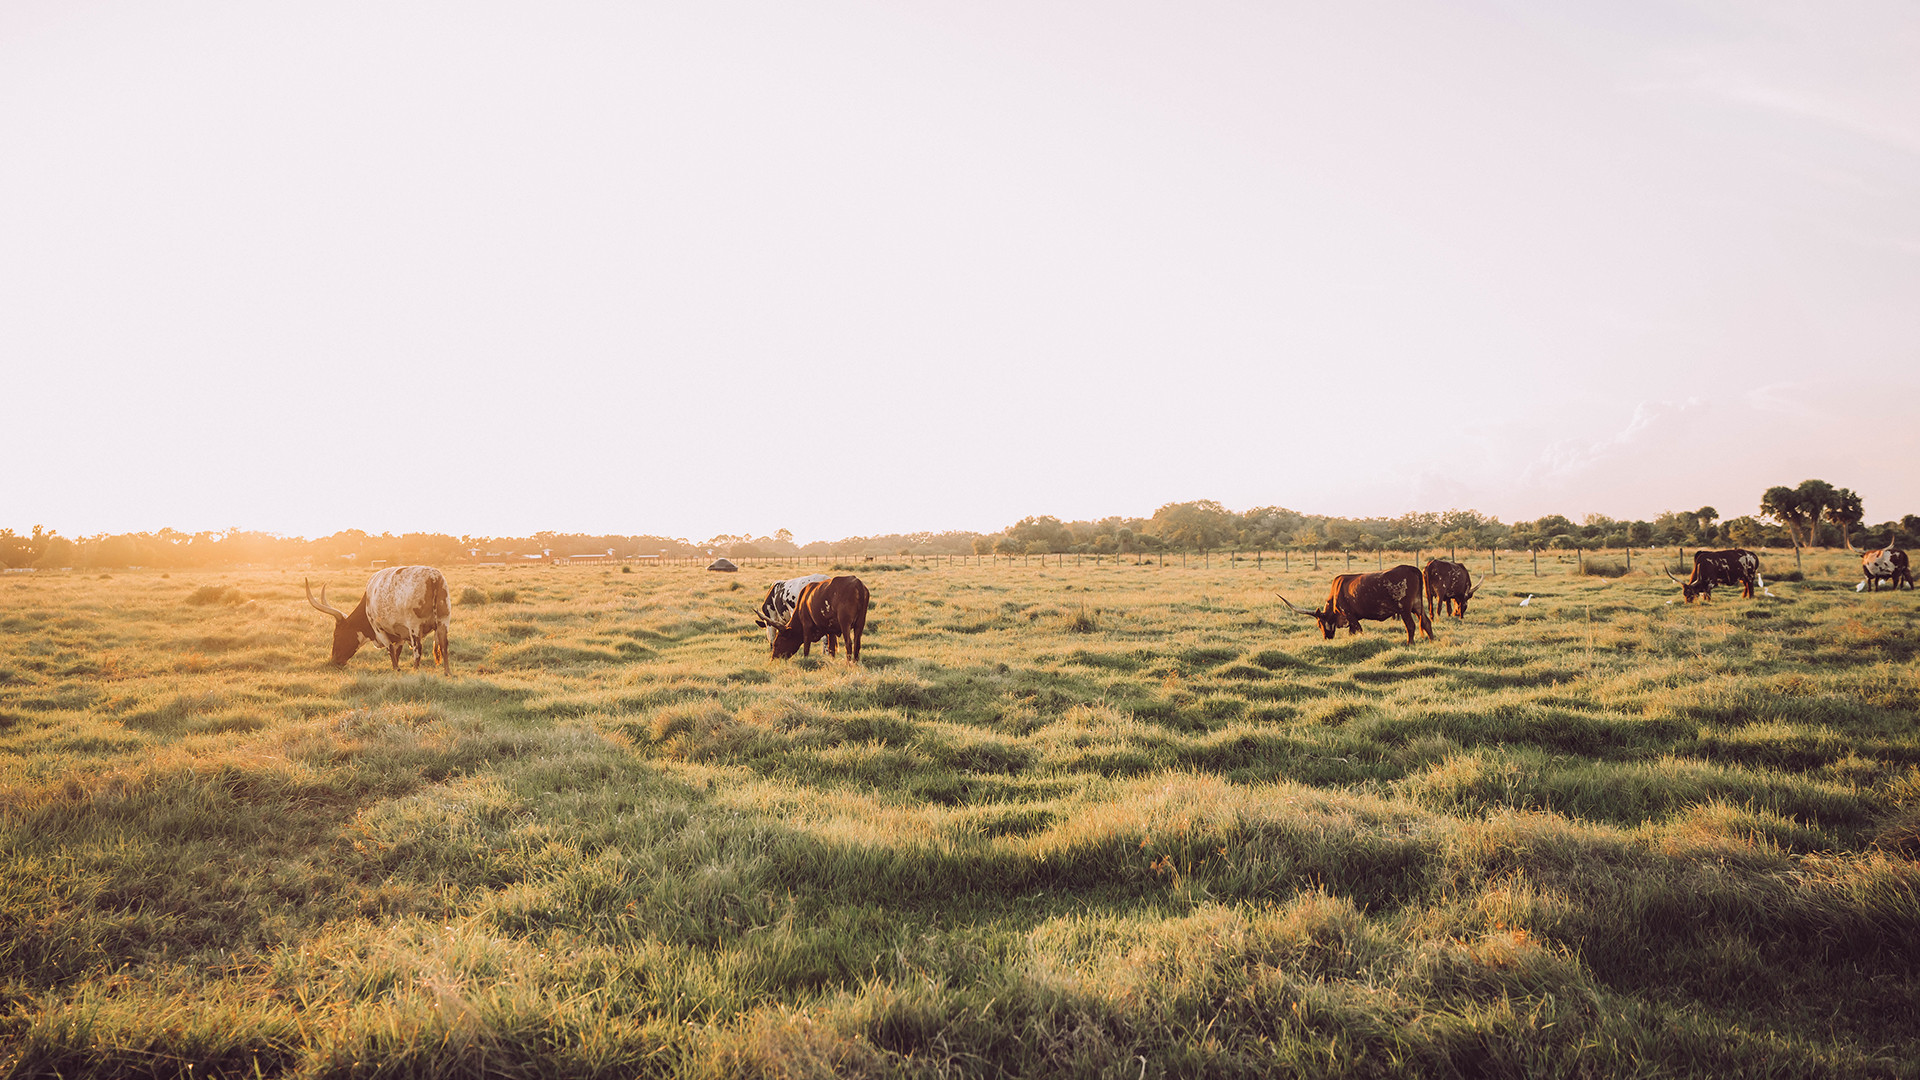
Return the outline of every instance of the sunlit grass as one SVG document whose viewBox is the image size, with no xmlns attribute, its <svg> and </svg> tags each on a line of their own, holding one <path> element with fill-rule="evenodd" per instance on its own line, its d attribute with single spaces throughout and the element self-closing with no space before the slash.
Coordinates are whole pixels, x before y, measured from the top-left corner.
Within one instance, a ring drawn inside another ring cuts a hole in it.
<svg viewBox="0 0 1920 1080">
<path fill-rule="evenodd" d="M 0 587 L 0 1066 L 21 1075 L 486 1074 L 603 1075 L 1618 1075 L 1914 1075 L 1920 974 L 1920 688 L 1913 593 L 1855 595 L 1844 555 L 1809 555 L 1806 580 L 1688 607 L 1647 555 L 1613 577 L 1505 560 L 1465 620 L 1436 620 L 1437 641 L 1406 645 L 1386 623 L 1328 641 L 1272 598 L 1313 599 L 1337 567 L 930 566 L 860 569 L 874 595 L 862 663 L 772 660 L 750 614 L 776 570 L 453 569 L 453 675 L 391 671 L 375 649 L 338 671 L 324 664 L 330 628 L 289 571 L 34 577 Z"/>
</svg>

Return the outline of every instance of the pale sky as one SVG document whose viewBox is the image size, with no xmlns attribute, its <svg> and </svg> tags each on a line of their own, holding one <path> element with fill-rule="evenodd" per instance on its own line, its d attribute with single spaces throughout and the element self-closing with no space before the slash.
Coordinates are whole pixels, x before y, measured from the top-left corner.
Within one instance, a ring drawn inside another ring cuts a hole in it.
<svg viewBox="0 0 1920 1080">
<path fill-rule="evenodd" d="M 1711 503 L 1727 516 L 1753 512 L 1765 487 L 1817 477 L 1861 493 L 1871 523 L 1920 509 L 1920 8 L 1910 3 L 1435 3 L 1119 2 L 99 3 L 12 0 L 0 5 L 0 391 L 6 398 L 0 526 L 86 533 L 236 527 L 315 537 L 345 528 L 504 535 L 550 530 L 702 536 L 789 528 L 802 540 L 910 530 L 997 529 L 1027 515 L 1141 515 L 1188 498 L 1351 516 L 1472 507 L 1511 521 L 1552 513 L 1638 518 Z"/>
</svg>

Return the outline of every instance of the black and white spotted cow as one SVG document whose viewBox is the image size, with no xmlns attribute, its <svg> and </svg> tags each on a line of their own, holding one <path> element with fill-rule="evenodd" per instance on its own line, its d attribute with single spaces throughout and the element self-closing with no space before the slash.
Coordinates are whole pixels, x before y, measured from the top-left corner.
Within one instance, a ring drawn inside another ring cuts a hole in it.
<svg viewBox="0 0 1920 1080">
<path fill-rule="evenodd" d="M 1864 580 L 1855 590 L 1877 591 L 1883 581 L 1896 592 L 1903 582 L 1910 590 L 1915 586 L 1911 576 L 1908 552 L 1890 546 L 1886 548 L 1862 553 Z"/>
<path fill-rule="evenodd" d="M 1692 577 L 1684 582 L 1668 572 L 1669 578 L 1682 586 L 1684 599 L 1690 604 L 1698 597 L 1710 601 L 1713 587 L 1741 585 L 1743 598 L 1752 598 L 1756 587 L 1765 588 L 1764 580 L 1760 577 L 1758 557 L 1752 552 L 1744 549 L 1726 549 L 1714 551 L 1701 550 L 1695 553 Z"/>
<path fill-rule="evenodd" d="M 781 631 L 787 629 L 791 623 L 801 594 L 809 584 L 828 580 L 828 574 L 812 574 L 773 583 L 759 609 L 755 624 L 766 629 L 770 646 L 776 643 Z"/>
</svg>

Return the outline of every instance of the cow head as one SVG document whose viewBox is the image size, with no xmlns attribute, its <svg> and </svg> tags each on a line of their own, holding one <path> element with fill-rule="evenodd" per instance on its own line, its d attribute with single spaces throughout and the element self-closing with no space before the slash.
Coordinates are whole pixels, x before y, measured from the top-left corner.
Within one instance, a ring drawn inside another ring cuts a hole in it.
<svg viewBox="0 0 1920 1080">
<path fill-rule="evenodd" d="M 316 609 L 331 615 L 335 620 L 334 634 L 329 662 L 337 667 L 344 667 L 364 641 L 371 638 L 359 629 L 359 624 L 364 621 L 363 609 L 357 609 L 352 616 L 325 603 L 326 587 L 324 583 L 319 601 L 314 599 L 310 584 L 303 579 L 309 603 Z"/>
<path fill-rule="evenodd" d="M 771 644 L 771 654 L 773 659 L 785 659 L 790 658 L 800 651 L 805 642 L 804 632 L 797 626 L 780 628 L 769 626 L 768 631 Z"/>
<path fill-rule="evenodd" d="M 1289 610 L 1297 614 L 1313 618 L 1321 629 L 1324 638 L 1333 639 L 1336 630 L 1348 624 L 1345 615 L 1329 600 L 1327 604 L 1310 612 L 1302 611 L 1294 606 L 1282 595 L 1276 593 Z"/>
<path fill-rule="evenodd" d="M 1669 570 L 1666 575 L 1682 588 L 1685 601 L 1692 604 L 1698 596 L 1710 595 L 1710 587 L 1704 584 L 1697 584 L 1692 580 L 1683 580 L 1676 577 Z"/>
</svg>

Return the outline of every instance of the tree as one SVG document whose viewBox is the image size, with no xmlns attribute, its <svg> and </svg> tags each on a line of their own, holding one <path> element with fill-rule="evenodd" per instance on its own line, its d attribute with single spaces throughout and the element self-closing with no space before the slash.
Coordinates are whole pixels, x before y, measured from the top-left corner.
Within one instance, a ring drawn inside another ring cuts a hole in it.
<svg viewBox="0 0 1920 1080">
<path fill-rule="evenodd" d="M 1217 547 L 1235 535 L 1237 519 L 1215 500 L 1200 500 L 1192 502 L 1165 504 L 1156 511 L 1150 523 L 1153 533 L 1171 545 L 1183 548 L 1206 550 Z"/>
<path fill-rule="evenodd" d="M 1713 507 L 1709 505 L 1700 508 L 1693 513 L 1696 524 L 1696 534 L 1702 543 L 1711 542 L 1714 536 L 1714 524 L 1719 518 L 1719 512 Z"/>
<path fill-rule="evenodd" d="M 1797 566 L 1800 560 L 1800 526 L 1806 522 L 1808 517 L 1800 493 L 1794 489 L 1781 485 L 1767 489 L 1763 494 L 1759 507 L 1761 515 L 1786 526 L 1794 546 Z"/>
<path fill-rule="evenodd" d="M 1832 485 L 1822 480 L 1810 479 L 1801 482 L 1795 490 L 1798 496 L 1801 510 L 1805 513 L 1808 536 L 1808 546 L 1819 546 L 1818 527 L 1827 509 L 1835 502 L 1838 493 Z"/>
<path fill-rule="evenodd" d="M 1848 552 L 1853 550 L 1850 540 L 1850 533 L 1859 527 L 1864 518 L 1863 501 L 1857 493 L 1845 488 L 1841 488 L 1834 492 L 1833 500 L 1826 510 L 1826 520 L 1840 529 L 1843 546 Z"/>
</svg>

